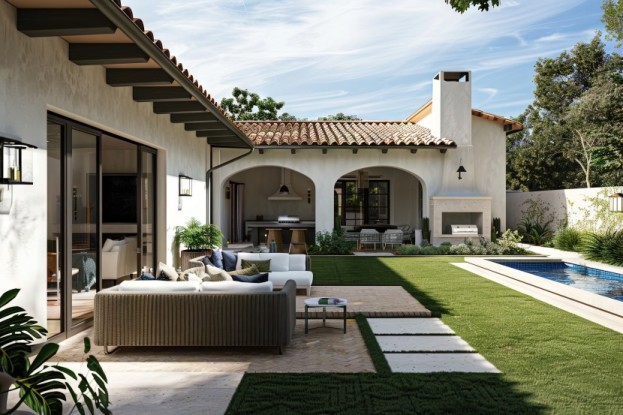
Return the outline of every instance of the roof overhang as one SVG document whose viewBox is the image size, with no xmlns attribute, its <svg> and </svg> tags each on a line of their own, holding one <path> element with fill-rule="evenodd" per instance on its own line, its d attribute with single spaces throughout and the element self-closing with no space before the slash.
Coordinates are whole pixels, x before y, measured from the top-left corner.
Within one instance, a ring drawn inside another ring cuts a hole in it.
<svg viewBox="0 0 623 415">
<path fill-rule="evenodd" d="M 138 102 L 152 102 L 154 114 L 169 114 L 172 123 L 183 123 L 186 131 L 194 131 L 198 137 L 205 137 L 210 145 L 220 147 L 253 148 L 253 144 L 247 137 L 219 107 L 217 103 L 162 44 L 160 40 L 155 39 L 150 31 L 145 31 L 141 20 L 133 17 L 131 8 L 121 6 L 120 0 L 5 0 L 17 9 L 17 30 L 31 37 L 62 37 L 69 45 L 68 59 L 78 65 L 101 65 L 106 69 L 106 84 L 115 87 L 129 86 L 133 88 L 133 99 Z"/>
<path fill-rule="evenodd" d="M 523 125 L 517 121 L 509 118 L 476 109 L 471 109 L 472 115 L 492 121 L 503 125 L 504 130 L 507 135 L 513 133 L 518 132 L 523 130 Z M 432 113 L 432 100 L 429 101 L 416 110 L 416 111 L 407 117 L 406 121 L 417 123 Z"/>
</svg>

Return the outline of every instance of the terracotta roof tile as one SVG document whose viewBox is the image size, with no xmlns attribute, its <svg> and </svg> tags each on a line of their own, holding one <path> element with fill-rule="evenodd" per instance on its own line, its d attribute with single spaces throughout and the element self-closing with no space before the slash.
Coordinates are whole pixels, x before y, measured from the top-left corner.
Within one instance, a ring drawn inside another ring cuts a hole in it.
<svg viewBox="0 0 623 415">
<path fill-rule="evenodd" d="M 452 147 L 456 144 L 449 139 L 434 137 L 429 129 L 415 123 L 400 121 L 239 121 L 235 123 L 256 146 L 291 146 L 296 145 L 307 146 L 421 146 Z"/>
</svg>

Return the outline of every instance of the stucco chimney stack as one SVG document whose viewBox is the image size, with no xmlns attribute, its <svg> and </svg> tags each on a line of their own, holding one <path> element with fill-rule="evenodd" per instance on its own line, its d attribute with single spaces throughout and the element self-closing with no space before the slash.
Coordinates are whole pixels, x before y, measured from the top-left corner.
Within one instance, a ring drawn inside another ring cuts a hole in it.
<svg viewBox="0 0 623 415">
<path fill-rule="evenodd" d="M 447 138 L 453 140 L 459 146 L 469 146 L 472 144 L 471 137 L 472 128 L 471 105 L 471 71 L 440 71 L 433 79 L 432 113 L 433 121 L 431 128 L 433 134 L 443 138 Z"/>
</svg>

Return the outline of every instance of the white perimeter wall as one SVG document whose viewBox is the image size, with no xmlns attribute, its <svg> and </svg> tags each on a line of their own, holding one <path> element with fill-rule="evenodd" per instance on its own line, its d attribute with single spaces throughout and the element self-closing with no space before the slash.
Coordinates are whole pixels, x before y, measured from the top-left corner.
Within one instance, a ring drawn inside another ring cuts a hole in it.
<svg viewBox="0 0 623 415">
<path fill-rule="evenodd" d="M 507 226 L 511 229 L 516 229 L 521 221 L 527 206 L 525 202 L 529 200 L 541 201 L 550 209 L 548 213 L 552 215 L 553 221 L 550 227 L 554 232 L 566 217 L 569 227 L 582 229 L 589 228 L 599 228 L 602 224 L 596 223 L 592 198 L 598 198 L 606 201 L 608 195 L 621 190 L 613 188 L 581 188 L 577 189 L 570 189 L 528 192 L 507 192 Z M 620 219 L 623 223 L 623 215 Z"/>
<path fill-rule="evenodd" d="M 159 259 L 170 263 L 172 259 L 171 249 L 172 229 L 194 215 L 204 221 L 206 217 L 205 176 L 207 157 L 205 141 L 184 130 L 183 124 L 170 124 L 168 115 L 154 115 L 151 103 L 137 103 L 132 100 L 132 87 L 112 88 L 105 83 L 105 70 L 100 66 L 78 66 L 68 61 L 68 45 L 61 38 L 30 38 L 16 30 L 16 10 L 11 6 L 0 0 L 0 131 L 20 138 L 38 147 L 35 153 L 34 186 L 13 186 L 13 203 L 9 214 L 0 214 L 0 291 L 21 287 L 18 302 L 40 322 L 46 322 L 46 213 L 47 205 L 46 148 L 47 112 L 52 111 L 101 129 L 159 149 L 158 218 L 159 238 L 157 242 Z M 183 209 L 178 212 L 178 177 L 181 172 L 193 178 L 193 197 L 183 199 Z"/>
</svg>

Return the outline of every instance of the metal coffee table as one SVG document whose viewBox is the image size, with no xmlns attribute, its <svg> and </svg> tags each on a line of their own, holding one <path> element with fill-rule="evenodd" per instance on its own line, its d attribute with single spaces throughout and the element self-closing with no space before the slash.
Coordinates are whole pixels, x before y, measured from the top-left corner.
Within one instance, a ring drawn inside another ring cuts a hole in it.
<svg viewBox="0 0 623 415">
<path fill-rule="evenodd" d="M 327 297 L 312 297 L 304 300 L 305 308 L 305 334 L 307 334 L 309 329 L 308 328 L 309 313 L 308 312 L 309 308 L 323 308 L 323 327 L 327 327 L 326 324 L 326 310 L 328 307 L 341 308 L 343 309 L 343 332 L 346 333 L 346 326 L 347 304 L 347 300 L 342 298 L 330 298 L 330 300 L 338 300 L 334 303 L 324 304 L 319 303 L 319 299 Z M 336 326 L 331 328 L 337 328 Z"/>
</svg>

